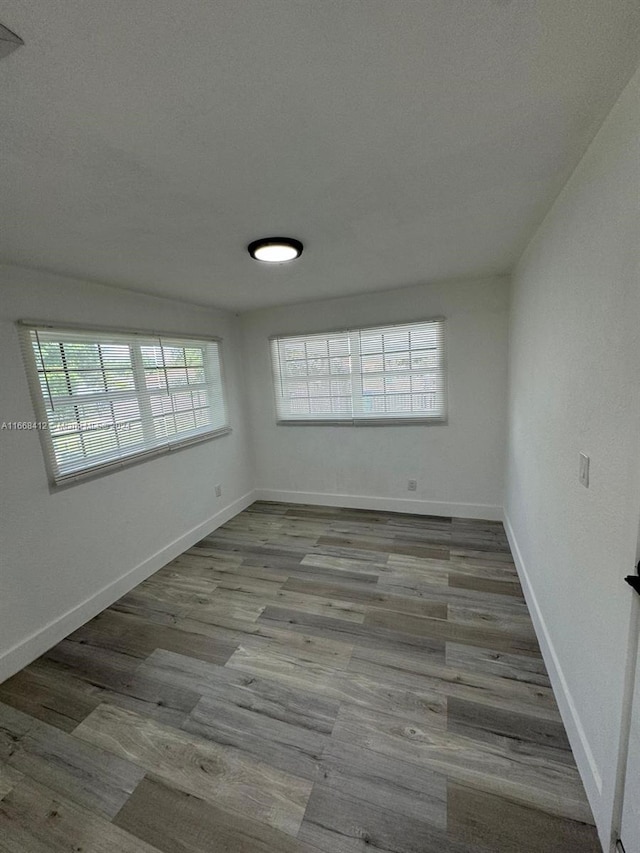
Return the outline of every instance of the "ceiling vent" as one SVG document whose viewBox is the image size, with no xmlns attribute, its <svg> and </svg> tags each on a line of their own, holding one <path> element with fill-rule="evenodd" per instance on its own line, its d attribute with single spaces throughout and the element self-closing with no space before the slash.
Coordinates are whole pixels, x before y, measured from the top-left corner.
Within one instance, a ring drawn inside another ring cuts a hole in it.
<svg viewBox="0 0 640 853">
<path fill-rule="evenodd" d="M 5 57 L 24 44 L 23 40 L 17 35 L 2 25 L 0 23 L 0 59 Z"/>
</svg>

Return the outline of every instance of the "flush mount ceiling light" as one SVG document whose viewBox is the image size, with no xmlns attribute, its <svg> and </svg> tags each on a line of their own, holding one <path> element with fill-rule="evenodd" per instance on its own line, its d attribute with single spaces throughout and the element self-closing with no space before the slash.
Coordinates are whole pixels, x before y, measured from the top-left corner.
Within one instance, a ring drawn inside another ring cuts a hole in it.
<svg viewBox="0 0 640 853">
<path fill-rule="evenodd" d="M 276 264 L 290 261 L 299 257 L 303 250 L 303 244 L 294 238 L 273 237 L 257 239 L 248 245 L 248 251 L 251 257 L 259 261 Z"/>
</svg>

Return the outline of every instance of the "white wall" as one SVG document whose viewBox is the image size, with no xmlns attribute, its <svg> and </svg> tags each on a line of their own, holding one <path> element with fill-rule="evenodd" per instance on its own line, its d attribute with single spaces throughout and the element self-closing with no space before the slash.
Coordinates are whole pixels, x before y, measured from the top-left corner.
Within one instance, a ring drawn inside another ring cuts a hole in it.
<svg viewBox="0 0 640 853">
<path fill-rule="evenodd" d="M 242 396 L 243 381 L 236 318 L 225 312 L 203 309 L 31 271 L 2 267 L 0 271 L 0 421 L 34 421 L 34 415 L 14 322 L 22 318 L 222 336 L 229 397 L 232 433 L 51 494 L 49 490 L 39 439 L 36 433 L 0 430 L 0 681 L 45 650 L 245 505 L 253 485 Z M 213 487 L 220 482 L 223 496 L 216 499 Z"/>
<path fill-rule="evenodd" d="M 268 498 L 429 513 L 501 518 L 506 411 L 508 280 L 496 279 L 419 286 L 369 295 L 299 304 L 243 314 L 246 366 L 258 494 Z M 408 321 L 442 315 L 446 317 L 449 373 L 449 424 L 378 427 L 320 426 L 276 426 L 268 338 L 273 334 L 317 331 L 379 323 Z M 407 492 L 408 478 L 418 480 L 417 493 Z"/>
<path fill-rule="evenodd" d="M 510 325 L 510 420 L 506 499 L 506 517 L 548 663 L 603 842 L 607 843 L 613 804 L 628 628 L 633 595 L 622 579 L 633 570 L 640 508 L 640 232 L 638 216 L 640 196 L 640 71 L 629 84 L 523 256 L 514 276 Z M 588 490 L 578 483 L 578 452 L 591 456 L 591 482 Z"/>
</svg>

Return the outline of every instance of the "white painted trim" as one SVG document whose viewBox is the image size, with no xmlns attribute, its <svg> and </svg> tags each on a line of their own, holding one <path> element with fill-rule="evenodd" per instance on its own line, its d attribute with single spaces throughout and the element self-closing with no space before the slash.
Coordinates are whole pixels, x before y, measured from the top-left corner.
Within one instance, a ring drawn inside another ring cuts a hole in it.
<svg viewBox="0 0 640 853">
<path fill-rule="evenodd" d="M 438 502 L 416 499 L 402 499 L 370 496 L 263 489 L 255 489 L 255 500 L 273 501 L 297 504 L 305 504 L 408 513 L 423 515 L 447 516 L 502 521 L 503 513 L 501 505 Z"/>
<path fill-rule="evenodd" d="M 26 666 L 113 603 L 151 575 L 217 528 L 251 505 L 255 500 L 255 494 L 252 490 L 171 542 L 129 571 L 42 628 L 16 644 L 0 656 L 0 683 Z"/>
<path fill-rule="evenodd" d="M 585 731 L 580 719 L 579 711 L 572 695 L 550 633 L 538 602 L 530 575 L 524 562 L 510 519 L 505 510 L 503 521 L 506 533 L 545 663 L 559 708 L 593 814 L 601 814 L 602 786 L 602 779 Z"/>
</svg>

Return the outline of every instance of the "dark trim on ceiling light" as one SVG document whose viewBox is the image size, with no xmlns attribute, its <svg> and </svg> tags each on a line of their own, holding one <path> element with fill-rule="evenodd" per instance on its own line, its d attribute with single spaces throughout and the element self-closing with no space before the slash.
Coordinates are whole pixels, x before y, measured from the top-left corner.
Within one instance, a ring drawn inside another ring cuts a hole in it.
<svg viewBox="0 0 640 853">
<path fill-rule="evenodd" d="M 303 243 L 296 239 L 285 237 L 267 237 L 255 240 L 248 245 L 247 249 L 251 257 L 263 263 L 287 263 L 300 257 L 303 251 Z M 285 246 L 294 250 L 297 254 L 292 258 L 280 261 L 270 261 L 257 257 L 256 253 L 262 248 L 269 246 Z"/>
</svg>

